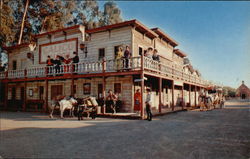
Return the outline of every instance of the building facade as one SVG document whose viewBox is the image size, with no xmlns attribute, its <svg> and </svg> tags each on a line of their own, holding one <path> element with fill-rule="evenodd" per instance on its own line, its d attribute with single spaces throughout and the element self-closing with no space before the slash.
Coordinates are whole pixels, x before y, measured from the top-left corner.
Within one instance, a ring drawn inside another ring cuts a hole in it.
<svg viewBox="0 0 250 159">
<path fill-rule="evenodd" d="M 121 112 L 135 112 L 134 107 L 134 98 L 135 90 L 140 89 L 143 95 L 140 100 L 144 101 L 145 91 L 146 88 L 151 88 L 153 99 L 152 107 L 154 112 L 162 113 L 166 110 L 182 109 L 187 106 L 197 106 L 199 91 L 207 88 L 207 82 L 201 78 L 200 73 L 192 68 L 190 64 L 185 64 L 184 60 L 187 55 L 182 51 L 176 48 L 179 44 L 168 35 L 158 28 L 150 29 L 136 20 L 131 20 L 120 23 L 88 30 L 81 26 L 75 26 L 41 34 L 35 35 L 36 42 L 31 44 L 25 44 L 9 47 L 5 47 L 8 53 L 9 60 L 8 71 L 0 73 L 2 96 L 1 107 L 5 109 L 32 111 L 46 111 L 51 99 L 58 95 L 73 95 L 78 98 L 82 98 L 86 96 L 94 96 L 98 99 L 105 99 L 108 90 L 113 90 L 118 96 L 121 103 Z M 61 65 L 59 71 L 52 67 L 46 67 L 47 55 L 53 58 L 57 55 L 74 57 L 73 52 L 77 53 L 80 59 L 79 63 Z M 125 59 L 119 61 L 115 60 L 119 46 L 125 49 L 128 45 L 132 54 L 127 67 Z M 160 62 L 156 61 L 144 56 L 145 51 L 150 47 L 157 49 L 160 57 Z M 143 118 L 145 104 L 142 104 L 140 108 L 140 114 Z M 105 108 L 103 108 L 102 113 L 106 113 Z"/>
<path fill-rule="evenodd" d="M 250 97 L 250 90 L 244 83 L 244 81 L 242 81 L 242 84 L 238 87 L 240 88 L 237 88 L 236 92 L 236 96 L 241 98 L 242 99 L 249 99 Z"/>
</svg>

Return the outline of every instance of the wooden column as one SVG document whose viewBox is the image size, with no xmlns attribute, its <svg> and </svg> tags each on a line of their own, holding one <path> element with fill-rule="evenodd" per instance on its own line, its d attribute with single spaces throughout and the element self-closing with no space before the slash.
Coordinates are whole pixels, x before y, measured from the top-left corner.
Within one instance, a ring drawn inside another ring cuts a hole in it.
<svg viewBox="0 0 250 159">
<path fill-rule="evenodd" d="M 189 98 L 190 108 L 191 106 L 191 85 L 189 85 Z"/>
<path fill-rule="evenodd" d="M 27 83 L 25 80 L 24 85 L 24 99 L 23 103 L 24 101 L 23 106 L 23 111 L 26 111 L 27 97 Z"/>
<path fill-rule="evenodd" d="M 104 103 L 102 113 L 105 114 L 106 112 L 106 80 L 105 75 L 106 65 L 106 61 L 103 57 L 102 68 L 103 68 L 102 73 L 103 71 L 102 81 L 103 85 L 102 90 L 103 101 Z"/>
<path fill-rule="evenodd" d="M 49 94 L 48 85 L 48 79 L 46 79 L 45 82 L 45 103 L 43 109 L 44 112 L 46 112 L 48 107 L 48 92 Z"/>
<path fill-rule="evenodd" d="M 74 96 L 74 78 L 73 67 L 74 67 L 72 63 L 71 66 L 71 95 Z"/>
<path fill-rule="evenodd" d="M 159 113 L 161 113 L 161 108 L 162 102 L 161 98 L 162 94 L 162 78 L 159 78 L 159 106 L 158 110 L 159 108 Z"/>
<path fill-rule="evenodd" d="M 195 86 L 195 107 L 197 107 L 197 102 L 196 98 L 197 94 L 196 96 L 197 89 L 197 86 Z"/>
<path fill-rule="evenodd" d="M 182 109 L 184 109 L 184 85 L 183 83 L 182 90 Z"/>
<path fill-rule="evenodd" d="M 8 92 L 9 94 L 8 87 L 8 82 L 5 82 L 5 91 L 4 104 L 4 109 L 6 110 L 7 109 L 8 99 Z"/>
<path fill-rule="evenodd" d="M 144 57 L 142 54 L 141 59 L 141 72 L 140 76 L 141 80 L 141 109 L 140 107 L 141 113 L 141 119 L 144 119 L 144 110 L 145 106 L 144 95 L 144 86 L 145 88 L 144 83 Z"/>
<path fill-rule="evenodd" d="M 174 111 L 174 79 L 172 82 L 172 111 Z"/>
<path fill-rule="evenodd" d="M 74 96 L 74 78 L 72 78 L 71 81 L 71 95 Z"/>
</svg>

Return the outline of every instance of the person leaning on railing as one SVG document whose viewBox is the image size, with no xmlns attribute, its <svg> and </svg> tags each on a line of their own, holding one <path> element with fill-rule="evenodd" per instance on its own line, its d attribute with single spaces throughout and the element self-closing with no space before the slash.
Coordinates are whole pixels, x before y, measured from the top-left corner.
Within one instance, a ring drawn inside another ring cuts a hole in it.
<svg viewBox="0 0 250 159">
<path fill-rule="evenodd" d="M 160 62 L 160 58 L 158 54 L 158 50 L 156 49 L 154 49 L 152 57 L 153 60 Z"/>
<path fill-rule="evenodd" d="M 77 72 L 78 68 L 77 70 L 78 66 L 77 64 L 79 63 L 79 55 L 78 57 L 77 52 L 73 52 L 74 56 L 72 59 L 73 65 L 73 72 Z"/>
<path fill-rule="evenodd" d="M 54 60 L 49 56 L 47 56 L 47 62 L 46 60 L 47 68 L 47 73 L 52 73 L 52 69 L 51 69 L 54 63 Z"/>
<path fill-rule="evenodd" d="M 64 68 L 64 72 L 69 72 L 70 68 L 69 70 L 69 64 L 71 63 L 72 59 L 69 58 L 69 54 L 67 54 L 63 61 L 64 65 L 65 64 Z"/>
<path fill-rule="evenodd" d="M 55 61 L 54 59 L 55 70 L 57 74 L 61 72 L 60 71 L 61 60 L 59 55 L 57 55 Z"/>
<path fill-rule="evenodd" d="M 116 67 L 119 72 L 122 68 L 122 62 L 123 52 L 122 47 L 119 47 L 119 49 L 116 56 Z"/>
<path fill-rule="evenodd" d="M 129 68 L 129 60 L 131 56 L 131 53 L 129 49 L 129 46 L 126 46 L 126 50 L 124 52 L 125 66 L 125 68 Z"/>
</svg>

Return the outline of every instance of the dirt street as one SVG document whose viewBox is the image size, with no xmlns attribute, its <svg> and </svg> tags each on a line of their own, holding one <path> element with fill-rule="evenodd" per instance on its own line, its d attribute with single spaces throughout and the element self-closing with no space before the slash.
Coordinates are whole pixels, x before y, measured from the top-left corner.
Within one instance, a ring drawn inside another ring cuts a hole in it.
<svg viewBox="0 0 250 159">
<path fill-rule="evenodd" d="M 14 112 L 1 112 L 0 129 L 1 127 L 0 146 L 0 156 L 3 158 L 105 158 L 112 159 L 130 158 L 132 159 L 137 158 L 192 159 L 250 159 L 250 103 L 228 102 L 225 109 L 218 109 L 206 112 L 194 111 L 179 112 L 155 118 L 150 122 L 143 120 L 127 120 L 117 119 L 97 118 L 96 120 L 86 119 L 82 121 L 77 121 L 76 118 L 56 119 L 49 119 L 47 115 L 38 113 Z"/>
</svg>

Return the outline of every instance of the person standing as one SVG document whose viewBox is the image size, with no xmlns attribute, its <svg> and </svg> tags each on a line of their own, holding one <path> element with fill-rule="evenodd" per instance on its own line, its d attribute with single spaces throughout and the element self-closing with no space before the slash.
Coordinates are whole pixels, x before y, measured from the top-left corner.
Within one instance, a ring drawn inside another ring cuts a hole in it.
<svg viewBox="0 0 250 159">
<path fill-rule="evenodd" d="M 156 61 L 160 62 L 160 57 L 159 57 L 157 49 L 154 49 L 152 59 Z"/>
<path fill-rule="evenodd" d="M 111 91 L 113 90 L 109 90 L 108 92 L 107 101 L 108 105 L 109 105 L 113 112 L 113 114 L 116 113 L 116 106 L 117 96 Z"/>
<path fill-rule="evenodd" d="M 120 71 L 122 67 L 122 61 L 123 54 L 122 50 L 123 52 L 122 47 L 119 47 L 116 57 L 116 67 L 118 71 Z"/>
<path fill-rule="evenodd" d="M 126 46 L 126 50 L 124 52 L 125 66 L 125 68 L 129 68 L 129 60 L 131 57 L 131 53 L 129 49 L 129 46 Z"/>
<path fill-rule="evenodd" d="M 79 63 L 79 57 L 76 52 L 73 52 L 74 57 L 72 58 L 73 66 L 73 72 L 77 72 L 78 68 L 77 70 L 78 66 L 77 64 Z"/>
<path fill-rule="evenodd" d="M 70 68 L 69 70 L 70 67 L 69 64 L 70 64 L 72 60 L 69 58 L 69 54 L 68 53 L 64 59 L 63 63 L 65 64 L 64 67 L 64 72 L 67 72 L 65 73 L 69 72 Z"/>
<path fill-rule="evenodd" d="M 55 69 L 56 74 L 59 74 L 60 73 L 60 69 L 61 61 L 59 56 L 57 54 L 55 61 L 54 59 Z"/>
<path fill-rule="evenodd" d="M 151 107 L 152 101 L 151 95 L 151 91 L 149 88 L 145 91 L 147 91 L 146 98 L 146 103 L 145 101 L 146 105 L 147 119 L 149 121 L 153 120 L 152 119 Z"/>
<path fill-rule="evenodd" d="M 47 71 L 48 75 L 50 73 L 52 73 L 52 67 L 54 63 L 54 60 L 49 56 L 47 56 L 47 62 L 46 60 L 47 67 Z"/>
<path fill-rule="evenodd" d="M 145 56 L 151 59 L 152 59 L 152 55 L 153 49 L 154 48 L 150 47 L 147 49 L 147 53 L 146 51 Z"/>
<path fill-rule="evenodd" d="M 135 94 L 134 95 L 134 111 L 140 111 L 141 105 L 141 96 L 140 89 L 137 89 Z"/>
</svg>

